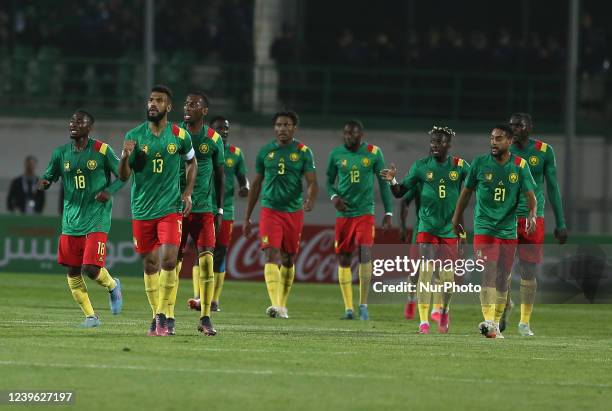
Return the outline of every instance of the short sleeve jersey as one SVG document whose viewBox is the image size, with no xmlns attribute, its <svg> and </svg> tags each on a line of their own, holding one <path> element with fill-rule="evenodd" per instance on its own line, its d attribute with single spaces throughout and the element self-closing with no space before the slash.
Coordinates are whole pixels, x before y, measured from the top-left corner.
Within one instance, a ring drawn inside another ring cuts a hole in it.
<svg viewBox="0 0 612 411">
<path fill-rule="evenodd" d="M 475 159 L 465 181 L 465 187 L 476 190 L 476 206 L 474 216 L 474 233 L 478 235 L 487 235 L 503 239 L 517 239 L 517 211 L 520 198 L 524 193 L 535 189 L 535 183 L 527 165 L 527 161 L 522 158 L 512 154 L 506 163 L 502 165 L 497 162 L 490 153 Z"/>
<path fill-rule="evenodd" d="M 151 131 L 147 121 L 126 133 L 125 140 L 136 140 L 136 147 L 128 159 L 133 172 L 132 177 L 131 204 L 132 213 L 134 220 L 146 220 L 158 218 L 170 214 L 180 212 L 182 208 L 179 175 L 181 163 L 188 159 L 193 158 L 194 154 L 190 135 L 185 129 L 169 122 L 157 137 Z"/>
<path fill-rule="evenodd" d="M 213 212 L 217 209 L 214 199 L 214 179 L 215 167 L 224 165 L 224 152 L 223 143 L 221 137 L 218 133 L 205 124 L 199 133 L 191 135 L 193 145 L 198 166 L 196 180 L 192 196 L 192 212 L 196 213 Z M 180 170 L 181 190 L 184 190 L 186 183 L 185 166 L 182 162 Z M 187 126 L 183 123 L 181 123 L 181 127 Z"/>
<path fill-rule="evenodd" d="M 288 212 L 294 212 L 302 209 L 303 188 L 302 181 L 303 174 L 316 171 L 312 151 L 304 144 L 296 140 L 281 146 L 276 140 L 262 147 L 256 158 L 256 173 L 263 175 L 262 206 L 274 210 Z"/>
<path fill-rule="evenodd" d="M 336 217 L 353 217 L 365 215 L 373 215 L 375 211 L 374 194 L 374 181 L 385 166 L 385 162 L 383 154 L 379 147 L 363 142 L 356 151 L 351 151 L 344 145 L 338 146 L 331 151 L 328 158 L 327 173 L 327 181 L 328 191 L 330 195 L 336 194 L 342 198 L 347 206 L 347 211 L 336 211 Z M 390 190 L 387 183 L 380 184 L 380 189 L 386 191 L 388 201 L 384 201 L 385 205 L 385 212 L 392 212 L 392 206 Z"/>
<path fill-rule="evenodd" d="M 451 222 L 462 185 L 469 172 L 470 166 L 466 161 L 458 157 L 448 157 L 445 162 L 439 163 L 432 155 L 415 162 L 401 183 L 406 189 L 410 189 L 416 185 L 421 185 L 420 196 L 419 221 L 417 232 L 425 232 L 443 238 L 456 238 Z"/>
<path fill-rule="evenodd" d="M 235 184 L 237 176 L 238 175 L 246 176 L 247 172 L 244 156 L 242 150 L 236 146 L 228 144 L 225 148 L 225 188 L 223 210 L 224 208 L 223 220 L 234 220 L 234 215 L 235 209 L 234 204 Z"/>
<path fill-rule="evenodd" d="M 62 223 L 62 233 L 67 235 L 80 236 L 95 232 L 101 232 L 108 233 L 111 226 L 112 199 L 106 202 L 99 202 L 95 198 L 98 193 L 108 189 L 111 184 L 111 175 L 118 176 L 118 159 L 110 146 L 97 140 L 89 138 L 85 150 L 77 151 L 73 143 L 66 144 L 55 149 L 45 172 L 43 178 L 56 183 L 61 176 L 64 192 Z M 117 183 L 112 183 L 120 188 L 124 184 L 116 179 Z"/>
</svg>

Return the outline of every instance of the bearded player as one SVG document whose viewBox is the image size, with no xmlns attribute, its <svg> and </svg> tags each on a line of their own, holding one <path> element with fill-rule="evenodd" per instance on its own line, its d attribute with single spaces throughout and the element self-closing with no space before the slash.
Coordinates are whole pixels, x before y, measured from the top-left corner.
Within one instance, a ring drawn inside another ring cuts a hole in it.
<svg viewBox="0 0 612 411">
<path fill-rule="evenodd" d="M 509 279 L 517 246 L 517 213 L 520 197 L 525 196 L 529 211 L 525 229 L 528 234 L 532 234 L 536 228 L 536 214 L 537 200 L 534 193 L 535 184 L 526 160 L 510 152 L 510 147 L 513 141 L 512 129 L 505 125 L 498 125 L 491 130 L 490 139 L 491 154 L 479 156 L 473 162 L 457 203 L 452 222 L 456 234 L 460 235 L 465 233 L 462 222 L 463 214 L 474 191 L 477 199 L 474 215 L 474 249 L 476 257 L 484 261 L 484 269 L 480 297 L 484 321 L 479 324 L 480 332 L 488 338 L 504 338 L 499 328 L 499 322 L 506 305 Z"/>
<path fill-rule="evenodd" d="M 131 201 L 133 234 L 136 252 L 141 255 L 143 263 L 145 290 L 154 316 L 147 335 L 168 336 L 167 318 L 168 302 L 175 285 L 177 276 L 176 267 L 178 250 L 181 238 L 181 228 L 183 215 L 189 215 L 192 205 L 191 197 L 197 173 L 197 165 L 190 135 L 185 129 L 169 122 L 167 117 L 172 108 L 172 94 L 169 88 L 162 86 L 155 86 L 151 91 L 147 104 L 147 121 L 126 133 L 119 169 L 119 176 L 124 181 L 132 177 Z M 181 195 L 179 180 L 180 165 L 186 161 L 186 186 Z"/>
<path fill-rule="evenodd" d="M 59 240 L 58 263 L 68 268 L 67 281 L 73 297 L 80 306 L 86 318 L 80 327 L 89 328 L 100 326 L 100 321 L 91 304 L 83 275 L 87 276 L 109 291 L 111 313 L 119 314 L 123 306 L 120 280 L 112 277 L 105 266 L 107 236 L 111 226 L 112 196 L 125 184 L 120 180 L 111 181 L 111 175 L 118 176 L 118 160 L 110 146 L 89 137 L 95 120 L 91 114 L 83 110 L 77 110 L 72 116 L 69 123 L 69 134 L 72 142 L 55 149 L 46 171 L 36 187 L 40 190 L 47 189 L 61 177 L 64 194 L 62 222 L 62 233 Z"/>
</svg>

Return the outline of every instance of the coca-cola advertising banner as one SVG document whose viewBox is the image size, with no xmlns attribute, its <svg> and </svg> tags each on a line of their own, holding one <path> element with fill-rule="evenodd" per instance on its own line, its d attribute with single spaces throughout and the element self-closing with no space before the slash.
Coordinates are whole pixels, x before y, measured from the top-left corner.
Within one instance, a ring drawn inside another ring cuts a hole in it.
<svg viewBox="0 0 612 411">
<path fill-rule="evenodd" d="M 335 239 L 334 226 L 324 225 L 305 225 L 302 233 L 300 250 L 296 262 L 296 274 L 295 281 L 304 282 L 337 282 L 337 260 L 334 251 L 334 243 Z M 226 279 L 243 280 L 263 280 L 263 269 L 265 262 L 265 257 L 260 248 L 260 242 L 256 229 L 253 237 L 245 238 L 242 234 L 242 226 L 235 226 L 233 232 L 226 263 Z M 399 244 L 399 230 L 395 228 L 387 231 L 380 229 L 376 230 L 375 242 L 379 244 Z M 191 277 L 191 266 L 194 258 L 193 249 L 185 254 L 181 277 Z M 358 270 L 354 269 L 354 279 Z M 358 263 L 355 258 L 354 264 Z"/>
</svg>

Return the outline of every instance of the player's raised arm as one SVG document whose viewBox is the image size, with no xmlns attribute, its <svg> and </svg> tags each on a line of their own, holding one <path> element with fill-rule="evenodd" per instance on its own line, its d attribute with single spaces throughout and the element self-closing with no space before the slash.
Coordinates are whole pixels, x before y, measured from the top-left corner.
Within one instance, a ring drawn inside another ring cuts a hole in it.
<svg viewBox="0 0 612 411">
<path fill-rule="evenodd" d="M 127 181 L 130 176 L 132 172 L 131 167 L 129 163 L 131 157 L 135 150 L 136 144 L 136 140 L 125 140 L 123 146 L 121 157 L 119 164 L 119 178 L 123 181 Z"/>
<path fill-rule="evenodd" d="M 51 183 L 55 182 L 60 178 L 61 169 L 59 163 L 59 157 L 56 149 L 52 154 L 51 159 L 41 179 L 38 180 L 37 185 L 37 190 L 44 190 L 48 189 L 51 185 Z"/>
</svg>

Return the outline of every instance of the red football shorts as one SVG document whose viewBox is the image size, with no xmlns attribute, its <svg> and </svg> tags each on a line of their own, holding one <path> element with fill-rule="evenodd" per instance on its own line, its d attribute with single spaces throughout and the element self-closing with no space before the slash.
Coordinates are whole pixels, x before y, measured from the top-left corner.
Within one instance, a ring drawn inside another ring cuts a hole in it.
<svg viewBox="0 0 612 411">
<path fill-rule="evenodd" d="M 232 220 L 223 220 L 222 223 L 221 228 L 218 235 L 217 241 L 217 245 L 222 246 L 228 247 L 230 242 L 233 229 L 233 225 L 234 221 Z"/>
<path fill-rule="evenodd" d="M 353 217 L 337 217 L 335 225 L 335 251 L 337 254 L 342 253 L 351 253 L 359 246 L 372 246 L 374 241 L 375 233 L 375 218 L 373 214 Z"/>
<path fill-rule="evenodd" d="M 513 265 L 518 239 L 503 239 L 486 235 L 478 235 L 474 234 L 474 250 L 476 258 L 486 259 L 486 261 L 497 261 L 499 267 L 501 267 L 504 273 L 510 273 Z"/>
<path fill-rule="evenodd" d="M 519 217 L 517 222 L 518 248 L 519 260 L 534 263 L 540 263 L 543 255 L 543 249 L 545 226 L 543 217 L 536 217 L 536 230 L 531 234 L 527 234 L 526 229 L 526 217 Z"/>
<path fill-rule="evenodd" d="M 287 212 L 279 211 L 268 208 L 262 208 L 260 213 L 259 232 L 261 243 L 261 248 L 264 249 L 271 247 L 279 249 L 289 254 L 297 254 L 299 247 L 303 226 L 304 210 L 299 210 L 295 212 Z"/>
<path fill-rule="evenodd" d="M 132 220 L 133 234 L 134 243 L 136 252 L 140 254 L 147 254 L 163 244 L 179 246 L 181 241 L 182 221 L 182 215 L 179 213 L 173 213 L 155 219 L 145 220 Z"/>
<path fill-rule="evenodd" d="M 78 267 L 82 265 L 93 265 L 99 267 L 105 267 L 106 251 L 107 233 L 99 232 L 94 232 L 82 236 L 60 235 L 58 254 L 58 263 L 65 266 Z"/>
<path fill-rule="evenodd" d="M 183 229 L 181 239 L 181 250 L 183 250 L 187 242 L 188 235 L 192 238 L 198 247 L 202 248 L 206 247 L 210 248 L 214 248 L 215 244 L 215 236 L 214 217 L 213 213 L 208 212 L 206 213 L 192 213 L 183 219 Z"/>
<path fill-rule="evenodd" d="M 448 259 L 451 260 L 456 260 L 458 257 L 458 246 L 459 240 L 457 237 L 451 238 L 440 237 L 426 232 L 418 232 L 416 240 L 416 244 L 433 244 L 435 247 L 435 257 L 444 260 Z"/>
</svg>

